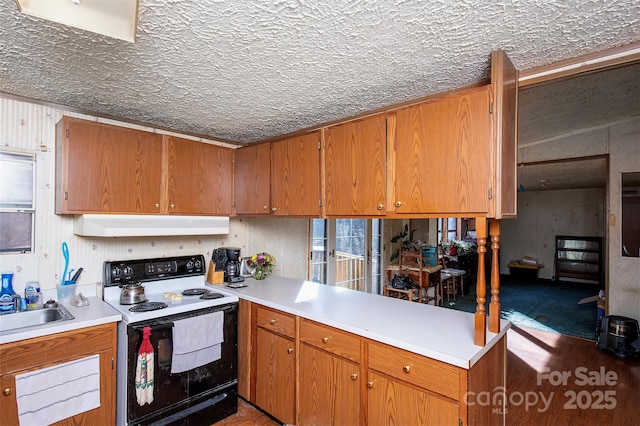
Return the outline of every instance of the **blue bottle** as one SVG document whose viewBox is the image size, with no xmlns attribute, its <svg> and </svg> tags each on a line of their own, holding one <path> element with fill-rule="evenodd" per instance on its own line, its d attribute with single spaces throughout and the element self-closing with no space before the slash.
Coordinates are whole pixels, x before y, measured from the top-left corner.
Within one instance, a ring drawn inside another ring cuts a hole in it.
<svg viewBox="0 0 640 426">
<path fill-rule="evenodd" d="M 15 310 L 14 299 L 14 295 L 17 296 L 12 286 L 12 281 L 13 273 L 2 273 L 2 286 L 0 290 L 0 314 L 13 313 Z"/>
</svg>

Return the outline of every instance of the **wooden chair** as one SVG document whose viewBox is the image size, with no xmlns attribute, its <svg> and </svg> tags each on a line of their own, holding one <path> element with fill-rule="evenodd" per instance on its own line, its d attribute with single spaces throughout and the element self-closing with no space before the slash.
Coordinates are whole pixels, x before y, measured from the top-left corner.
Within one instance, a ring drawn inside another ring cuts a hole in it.
<svg viewBox="0 0 640 426">
<path fill-rule="evenodd" d="M 432 300 L 434 305 L 439 305 L 442 301 L 442 284 L 441 279 L 440 266 L 425 266 L 422 251 L 406 251 L 400 250 L 399 257 L 397 275 L 399 276 L 412 278 L 414 282 L 419 285 L 419 289 L 403 290 L 394 289 L 392 286 L 388 285 L 384 287 L 384 295 L 392 296 L 424 303 L 430 303 Z M 391 274 L 389 274 L 389 279 L 392 279 Z"/>
<path fill-rule="evenodd" d="M 448 303 L 452 297 L 455 302 L 458 290 L 458 285 L 463 279 L 463 277 L 466 271 L 452 268 L 447 268 L 445 261 L 444 251 L 443 251 L 441 246 L 438 246 L 438 258 L 442 266 L 441 273 L 441 284 L 443 291 L 443 295 L 446 294 Z"/>
<path fill-rule="evenodd" d="M 398 267 L 398 271 L 397 275 L 403 277 L 407 276 L 412 278 L 420 287 L 417 289 L 411 289 L 403 290 L 394 288 L 390 285 L 385 286 L 384 291 L 384 295 L 420 302 L 422 298 L 422 270 L 423 266 L 422 261 L 422 252 L 417 252 L 405 251 L 401 250 L 399 254 Z"/>
</svg>

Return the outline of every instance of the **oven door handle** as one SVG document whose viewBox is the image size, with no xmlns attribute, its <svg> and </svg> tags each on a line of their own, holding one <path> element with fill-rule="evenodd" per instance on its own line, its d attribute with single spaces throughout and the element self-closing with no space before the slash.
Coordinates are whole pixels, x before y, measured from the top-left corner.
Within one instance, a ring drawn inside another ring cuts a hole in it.
<svg viewBox="0 0 640 426">
<path fill-rule="evenodd" d="M 174 325 L 173 321 L 169 321 L 167 322 L 163 322 L 148 326 L 151 328 L 151 332 L 162 330 L 171 329 Z M 233 310 L 235 307 L 233 306 L 226 306 L 223 308 L 212 312 L 214 312 Z M 141 333 L 143 332 L 145 326 L 133 326 L 132 329 Z"/>
<path fill-rule="evenodd" d="M 169 323 L 157 324 L 159 325 L 148 326 L 149 328 L 150 327 L 152 333 L 156 331 L 169 329 L 173 328 L 173 322 L 167 322 Z M 134 330 L 138 332 L 142 333 L 145 327 L 148 327 L 147 326 L 143 326 L 139 327 L 134 326 L 133 329 Z"/>
</svg>

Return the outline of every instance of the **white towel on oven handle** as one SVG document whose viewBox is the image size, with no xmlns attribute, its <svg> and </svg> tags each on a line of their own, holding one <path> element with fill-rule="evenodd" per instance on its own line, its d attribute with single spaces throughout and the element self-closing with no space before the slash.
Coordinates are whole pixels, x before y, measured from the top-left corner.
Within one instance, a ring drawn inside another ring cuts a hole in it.
<svg viewBox="0 0 640 426">
<path fill-rule="evenodd" d="M 173 351 L 172 358 L 171 373 L 178 373 L 190 370 L 197 367 L 208 364 L 221 358 L 221 344 L 224 340 L 224 311 L 219 311 L 208 314 L 200 315 L 180 320 L 174 321 L 173 334 Z"/>
</svg>

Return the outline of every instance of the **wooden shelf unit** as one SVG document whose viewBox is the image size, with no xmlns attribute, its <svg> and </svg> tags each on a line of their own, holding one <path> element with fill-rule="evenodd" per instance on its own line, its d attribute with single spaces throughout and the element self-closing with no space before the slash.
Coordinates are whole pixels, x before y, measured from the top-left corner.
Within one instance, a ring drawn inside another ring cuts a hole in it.
<svg viewBox="0 0 640 426">
<path fill-rule="evenodd" d="M 561 278 L 572 278 L 584 280 L 595 281 L 600 285 L 604 285 L 602 237 L 556 236 L 555 241 L 554 272 L 554 280 L 557 282 Z"/>
</svg>

